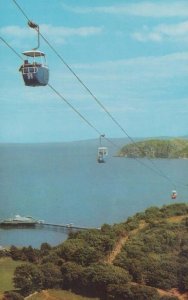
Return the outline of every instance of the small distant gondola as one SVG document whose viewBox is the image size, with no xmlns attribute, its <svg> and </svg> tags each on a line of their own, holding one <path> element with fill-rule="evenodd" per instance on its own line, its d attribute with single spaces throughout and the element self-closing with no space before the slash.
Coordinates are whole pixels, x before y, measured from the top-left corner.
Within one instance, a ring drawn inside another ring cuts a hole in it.
<svg viewBox="0 0 188 300">
<path fill-rule="evenodd" d="M 106 157 L 108 155 L 108 151 L 107 147 L 99 147 L 98 150 L 98 160 L 97 158 L 98 163 L 105 163 L 105 155 Z"/>
<path fill-rule="evenodd" d="M 100 136 L 100 147 L 98 147 L 98 152 L 97 159 L 98 163 L 105 163 L 105 158 L 108 154 L 108 149 L 107 147 L 103 147 L 101 142 L 101 138 L 106 136 L 103 134 L 101 135 Z"/>
<path fill-rule="evenodd" d="M 176 199 L 177 198 L 177 194 L 176 190 L 173 190 L 171 194 L 171 199 Z"/>
<path fill-rule="evenodd" d="M 20 67 L 19 71 L 21 71 L 26 86 L 33 86 L 31 87 L 40 86 L 45 86 L 48 84 L 49 78 L 49 70 L 45 60 L 45 55 L 43 52 L 36 50 L 29 50 L 31 51 L 27 51 L 23 52 L 23 55 L 32 59 L 31 63 L 30 61 L 29 63 L 28 59 L 24 60 L 24 64 Z"/>
</svg>

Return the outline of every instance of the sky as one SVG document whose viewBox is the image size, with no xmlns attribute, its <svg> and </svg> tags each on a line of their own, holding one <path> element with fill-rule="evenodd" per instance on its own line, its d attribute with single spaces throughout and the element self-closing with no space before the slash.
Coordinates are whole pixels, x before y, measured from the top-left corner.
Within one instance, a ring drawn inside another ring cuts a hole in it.
<svg viewBox="0 0 188 300">
<path fill-rule="evenodd" d="M 99 134 L 81 118 L 79 113 L 100 133 L 110 138 L 119 138 L 126 137 L 125 132 L 133 138 L 140 137 L 179 136 L 188 135 L 187 125 L 188 107 L 188 1 L 174 0 L 152 0 L 148 1 L 136 0 L 31 0 L 15 0 L 28 18 L 40 26 L 40 32 L 62 58 L 106 109 L 121 126 L 123 130 L 116 124 L 81 84 L 44 40 L 40 38 L 40 50 L 45 52 L 50 72 L 50 78 L 49 82 L 71 105 L 73 109 L 47 86 L 43 87 L 25 87 L 19 68 L 23 61 L 0 39 L 1 66 L 0 79 L 0 143 L 28 143 L 61 142 L 98 138 Z M 38 45 L 36 31 L 28 27 L 26 18 L 18 8 L 13 0 L 0 0 L 0 35 L 15 51 L 21 55 L 23 51 L 30 50 Z"/>
</svg>

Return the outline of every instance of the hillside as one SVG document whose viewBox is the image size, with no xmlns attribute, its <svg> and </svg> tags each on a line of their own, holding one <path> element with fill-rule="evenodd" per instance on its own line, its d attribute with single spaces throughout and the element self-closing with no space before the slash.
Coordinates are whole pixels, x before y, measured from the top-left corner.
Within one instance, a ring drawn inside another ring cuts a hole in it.
<svg viewBox="0 0 188 300">
<path fill-rule="evenodd" d="M 141 141 L 134 143 L 128 144 L 122 147 L 118 154 L 118 156 L 123 157 L 128 157 L 133 158 L 138 157 L 159 158 L 188 158 L 188 140 L 186 139 L 149 139 L 151 140 Z"/>
<path fill-rule="evenodd" d="M 112 225 L 104 224 L 100 230 L 89 230 L 71 233 L 68 239 L 63 243 L 53 248 L 47 243 L 42 244 L 40 250 L 29 247 L 21 249 L 12 246 L 8 254 L 15 260 L 23 261 L 25 265 L 17 267 L 14 276 L 14 280 L 15 286 L 21 294 L 27 295 L 37 291 L 49 289 L 67 290 L 86 297 L 97 298 L 103 300 L 115 299 L 118 300 L 139 300 L 143 299 L 164 300 L 187 299 L 188 293 L 188 205 L 184 204 L 175 204 L 168 206 L 163 206 L 162 208 L 152 207 L 143 212 L 139 213 L 122 223 Z"/>
</svg>

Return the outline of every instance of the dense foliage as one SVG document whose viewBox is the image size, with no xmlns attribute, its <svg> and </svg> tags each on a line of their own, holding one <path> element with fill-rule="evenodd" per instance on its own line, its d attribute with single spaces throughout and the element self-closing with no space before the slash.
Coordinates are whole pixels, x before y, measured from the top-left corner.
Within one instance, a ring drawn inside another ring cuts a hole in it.
<svg viewBox="0 0 188 300">
<path fill-rule="evenodd" d="M 173 139 L 167 140 L 154 139 L 150 140 L 142 141 L 136 143 L 132 143 L 124 146 L 122 148 L 118 154 L 118 156 L 129 157 L 139 157 L 160 158 L 188 158 L 188 140 L 184 139 Z"/>
<path fill-rule="evenodd" d="M 46 243 L 42 244 L 40 249 L 34 249 L 30 247 L 19 249 L 14 246 L 11 247 L 10 254 L 14 260 L 23 260 L 24 264 L 16 269 L 14 277 L 15 287 L 19 289 L 21 294 L 24 295 L 43 289 L 56 288 L 71 290 L 79 294 L 95 297 L 105 300 L 115 299 L 117 300 L 130 299 L 148 299 L 159 300 L 166 299 L 178 299 L 174 296 L 170 296 L 166 295 L 161 297 L 156 288 L 167 290 L 175 288 L 182 292 L 188 292 L 188 206 L 185 204 L 176 204 L 169 206 L 164 206 L 160 209 L 156 207 L 152 207 L 141 213 L 137 213 L 134 217 L 128 218 L 126 222 L 119 224 L 110 225 L 104 224 L 100 230 L 88 230 L 71 233 L 68 239 L 63 243 L 56 247 L 52 247 Z M 126 237 L 126 241 L 118 254 L 112 262 L 107 259 L 120 240 Z"/>
</svg>

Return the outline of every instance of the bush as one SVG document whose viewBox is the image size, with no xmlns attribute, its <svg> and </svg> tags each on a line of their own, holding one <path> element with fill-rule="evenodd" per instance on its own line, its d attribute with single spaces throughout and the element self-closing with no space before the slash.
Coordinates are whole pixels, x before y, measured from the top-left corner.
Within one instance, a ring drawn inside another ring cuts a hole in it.
<svg viewBox="0 0 188 300">
<path fill-rule="evenodd" d="M 117 285 L 111 284 L 113 285 L 109 285 L 107 289 L 107 300 L 115 299 L 116 300 L 160 300 L 160 298 L 159 294 L 156 289 L 144 286 L 140 286 L 136 285 L 135 286 L 131 285 Z"/>
<path fill-rule="evenodd" d="M 151 288 L 151 287 L 135 285 L 131 287 L 131 291 L 133 295 L 133 296 L 132 300 L 159 300 L 160 298 L 159 294 L 155 288 Z"/>
<path fill-rule="evenodd" d="M 179 298 L 175 296 L 170 296 L 164 295 L 166 296 L 163 296 L 159 299 L 162 300 L 178 300 Z"/>
<path fill-rule="evenodd" d="M 10 291 L 11 292 L 5 292 L 4 297 L 3 295 L 3 300 L 24 300 L 24 297 L 21 295 L 19 293 Z"/>
</svg>

